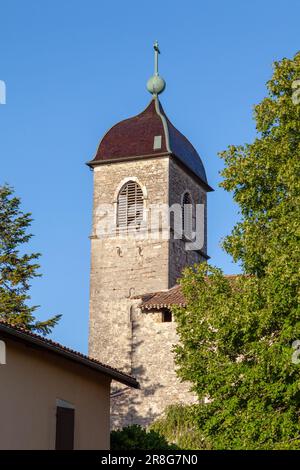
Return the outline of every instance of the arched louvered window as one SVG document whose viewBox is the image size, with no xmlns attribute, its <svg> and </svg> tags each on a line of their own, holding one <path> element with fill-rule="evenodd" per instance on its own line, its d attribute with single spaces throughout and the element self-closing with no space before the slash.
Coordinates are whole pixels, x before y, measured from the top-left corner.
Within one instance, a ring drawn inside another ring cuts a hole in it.
<svg viewBox="0 0 300 470">
<path fill-rule="evenodd" d="M 143 220 L 143 193 L 141 188 L 137 182 L 133 181 L 129 181 L 122 187 L 120 191 L 118 196 L 117 207 L 117 226 L 120 228 L 124 228 L 129 227 L 136 228 L 140 226 Z"/>
<path fill-rule="evenodd" d="M 189 192 L 185 192 L 182 199 L 182 229 L 184 238 L 190 239 L 192 238 L 193 224 L 193 205 L 191 196 Z"/>
</svg>

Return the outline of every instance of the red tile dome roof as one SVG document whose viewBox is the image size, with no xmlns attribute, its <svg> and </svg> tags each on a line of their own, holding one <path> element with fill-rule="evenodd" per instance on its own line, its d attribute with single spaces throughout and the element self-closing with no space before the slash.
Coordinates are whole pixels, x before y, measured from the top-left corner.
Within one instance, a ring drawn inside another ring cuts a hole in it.
<svg viewBox="0 0 300 470">
<path fill-rule="evenodd" d="M 208 190 L 212 190 L 208 184 L 204 166 L 199 155 L 193 146 L 184 135 L 179 132 L 172 124 L 167 117 L 157 97 L 154 97 L 145 110 L 136 116 L 122 121 L 113 126 L 104 136 L 100 142 L 98 149 L 94 158 L 88 165 L 92 167 L 102 163 L 124 160 L 134 158 L 152 157 L 166 155 L 172 155 L 187 167 L 197 176 L 200 178 Z"/>
</svg>

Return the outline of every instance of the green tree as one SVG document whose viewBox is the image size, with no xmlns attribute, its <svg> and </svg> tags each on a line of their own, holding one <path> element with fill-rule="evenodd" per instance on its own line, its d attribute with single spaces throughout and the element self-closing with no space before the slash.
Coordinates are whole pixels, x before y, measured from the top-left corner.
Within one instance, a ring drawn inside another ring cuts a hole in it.
<svg viewBox="0 0 300 470">
<path fill-rule="evenodd" d="M 165 415 L 151 424 L 150 429 L 165 437 L 166 441 L 174 445 L 179 449 L 198 450 L 196 449 L 209 450 L 210 448 L 206 442 L 195 418 L 199 407 L 195 405 L 186 406 L 182 404 L 174 404 L 176 405 L 169 406 L 165 412 Z"/>
<path fill-rule="evenodd" d="M 121 430 L 111 431 L 111 450 L 115 451 L 126 450 L 161 450 L 176 449 L 177 447 L 169 445 L 165 438 L 157 432 L 153 430 L 147 430 L 138 425 L 133 425 L 125 427 Z"/>
<path fill-rule="evenodd" d="M 269 94 L 254 110 L 258 135 L 253 143 L 242 146 L 231 146 L 220 154 L 225 163 L 222 187 L 231 192 L 240 209 L 241 218 L 223 244 L 224 248 L 243 268 L 243 276 L 227 277 L 218 269 L 204 264 L 186 270 L 181 282 L 187 301 L 187 309 L 176 308 L 174 312 L 178 325 L 180 344 L 175 348 L 179 377 L 190 382 L 199 399 L 199 405 L 190 408 L 189 420 L 197 427 L 199 447 L 217 449 L 300 449 L 300 364 L 293 363 L 292 356 L 298 356 L 292 345 L 295 340 L 300 340 L 299 281 L 300 255 L 299 251 L 300 163 L 300 105 L 293 102 L 293 82 L 300 77 L 300 52 L 292 59 L 285 59 L 275 63 L 273 77 L 267 84 Z M 171 409 L 159 423 L 158 430 L 169 429 Z M 173 434 L 183 431 L 182 424 L 177 419 Z"/>
<path fill-rule="evenodd" d="M 30 280 L 41 275 L 37 271 L 39 267 L 36 261 L 40 255 L 39 253 L 26 254 L 20 254 L 19 248 L 30 240 L 32 236 L 26 232 L 31 223 L 31 214 L 27 213 L 22 213 L 20 209 L 20 199 L 14 196 L 14 192 L 8 185 L 0 186 L 0 319 L 4 320 L 10 324 L 15 325 L 39 332 L 43 334 L 48 334 L 58 321 L 61 315 L 57 315 L 45 321 L 37 321 L 33 314 L 38 306 L 29 307 L 26 303 L 30 298 L 28 291 L 30 287 Z"/>
</svg>

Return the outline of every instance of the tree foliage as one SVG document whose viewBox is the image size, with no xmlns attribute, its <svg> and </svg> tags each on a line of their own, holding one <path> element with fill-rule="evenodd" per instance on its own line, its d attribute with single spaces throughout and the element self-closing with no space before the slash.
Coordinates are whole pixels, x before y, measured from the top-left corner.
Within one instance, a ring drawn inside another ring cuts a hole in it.
<svg viewBox="0 0 300 470">
<path fill-rule="evenodd" d="M 254 110 L 258 135 L 253 143 L 242 146 L 231 146 L 220 155 L 225 162 L 221 187 L 231 192 L 240 209 L 241 218 L 223 244 L 225 249 L 242 267 L 243 275 L 235 277 L 224 276 L 220 269 L 204 264 L 186 269 L 181 282 L 187 302 L 187 309 L 174 308 L 181 343 L 175 348 L 179 377 L 192 383 L 192 388 L 199 398 L 199 405 L 191 406 L 188 421 L 199 430 L 199 448 L 222 449 L 300 449 L 300 364 L 293 363 L 293 342 L 300 339 L 299 282 L 299 256 L 300 105 L 293 102 L 293 82 L 300 77 L 300 52 L 293 58 L 274 63 L 274 75 L 267 85 L 269 94 Z M 171 419 L 169 410 L 160 424 L 160 430 L 167 429 Z M 177 421 L 173 432 L 183 431 L 182 423 Z"/>
<path fill-rule="evenodd" d="M 115 451 L 126 450 L 161 450 L 176 449 L 176 447 L 168 444 L 165 438 L 157 432 L 153 430 L 146 430 L 138 425 L 131 425 L 120 430 L 112 431 L 111 434 L 111 450 Z"/>
<path fill-rule="evenodd" d="M 4 184 L 0 189 L 0 319 L 5 320 L 6 322 L 45 334 L 49 333 L 61 316 L 57 315 L 45 321 L 36 321 L 34 313 L 38 306 L 28 306 L 27 301 L 31 299 L 28 293 L 30 286 L 30 280 L 39 276 L 38 272 L 39 264 L 36 262 L 40 255 L 39 253 L 20 253 L 20 248 L 30 240 L 32 235 L 27 232 L 32 220 L 30 213 L 22 213 L 20 206 L 20 199 L 14 195 L 12 188 Z"/>
<path fill-rule="evenodd" d="M 151 424 L 150 429 L 165 437 L 166 440 L 173 445 L 176 445 L 178 449 L 182 449 L 195 450 L 199 449 L 206 450 L 210 449 L 206 445 L 203 435 L 195 419 L 198 409 L 197 405 L 186 406 L 182 404 L 175 404 L 170 406 L 166 409 L 163 417 Z"/>
</svg>

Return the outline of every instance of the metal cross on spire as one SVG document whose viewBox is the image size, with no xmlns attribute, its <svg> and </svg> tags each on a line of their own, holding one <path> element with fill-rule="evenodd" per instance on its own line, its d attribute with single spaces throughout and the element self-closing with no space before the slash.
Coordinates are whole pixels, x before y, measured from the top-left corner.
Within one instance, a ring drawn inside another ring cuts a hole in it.
<svg viewBox="0 0 300 470">
<path fill-rule="evenodd" d="M 159 76 L 158 67 L 158 56 L 160 53 L 158 42 L 156 40 L 153 46 L 154 50 L 154 75 L 148 80 L 147 84 L 147 88 L 150 93 L 154 96 L 156 96 L 160 93 L 165 89 L 166 84 L 163 78 Z"/>
<path fill-rule="evenodd" d="M 158 42 L 157 40 L 156 40 L 153 46 L 155 52 L 154 53 L 154 75 L 159 75 L 158 70 L 158 56 L 160 53 Z"/>
</svg>

